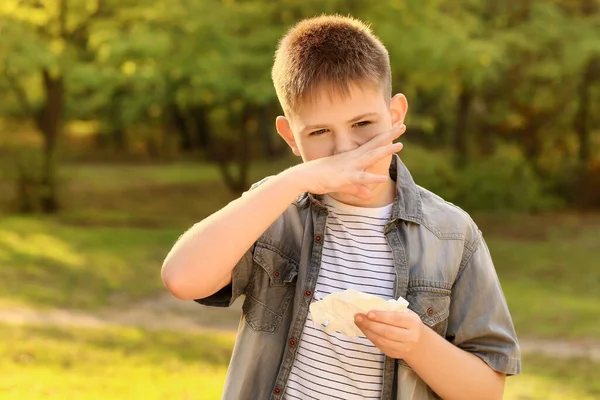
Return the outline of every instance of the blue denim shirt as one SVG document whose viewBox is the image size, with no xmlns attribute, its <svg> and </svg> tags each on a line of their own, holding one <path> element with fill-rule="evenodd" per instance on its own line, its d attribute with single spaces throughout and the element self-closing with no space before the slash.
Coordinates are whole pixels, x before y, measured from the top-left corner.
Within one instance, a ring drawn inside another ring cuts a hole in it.
<svg viewBox="0 0 600 400">
<path fill-rule="evenodd" d="M 493 369 L 510 376 L 521 372 L 520 350 L 511 317 L 487 247 L 480 231 L 467 213 L 416 184 L 399 157 L 394 155 L 389 174 L 397 183 L 397 191 L 390 219 L 385 228 L 385 236 L 392 251 L 396 270 L 395 297 L 404 296 L 426 325 L 453 344 L 479 357 Z M 225 383 L 223 398 L 234 400 L 281 399 L 297 350 L 320 269 L 325 225 L 329 213 L 318 198 L 310 194 L 303 194 L 265 231 L 233 269 L 232 283 L 210 297 L 196 301 L 205 305 L 228 307 L 241 295 L 245 295 L 242 316 Z M 404 360 L 385 357 L 382 399 L 415 400 L 439 398 Z"/>
</svg>

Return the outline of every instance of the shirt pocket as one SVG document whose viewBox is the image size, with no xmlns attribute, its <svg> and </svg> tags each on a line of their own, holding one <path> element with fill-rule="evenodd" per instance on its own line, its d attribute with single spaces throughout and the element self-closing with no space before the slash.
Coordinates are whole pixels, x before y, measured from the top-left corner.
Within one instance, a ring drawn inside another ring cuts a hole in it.
<svg viewBox="0 0 600 400">
<path fill-rule="evenodd" d="M 246 297 L 243 306 L 246 324 L 254 331 L 272 333 L 276 331 L 288 308 L 295 292 L 295 283 L 298 272 L 298 263 L 278 249 L 268 245 L 257 243 L 254 251 L 253 260 L 255 265 L 253 273 L 249 281 L 246 292 Z"/>
<path fill-rule="evenodd" d="M 406 299 L 409 303 L 408 308 L 418 314 L 424 324 L 443 337 L 445 336 L 448 326 L 448 321 L 450 306 L 450 290 L 432 287 L 420 286 L 418 287 L 409 287 L 407 292 Z M 402 359 L 399 359 L 399 366 L 411 370 L 413 369 Z M 415 379 L 414 384 L 423 383 L 419 377 L 415 375 Z M 437 398 L 433 392 L 429 392 L 431 397 L 422 397 L 425 398 Z"/>
<path fill-rule="evenodd" d="M 423 323 L 440 335 L 444 337 L 448 327 L 448 321 L 450 306 L 450 290 L 430 287 L 409 288 L 407 295 L 407 299 L 410 309 L 420 316 Z"/>
</svg>

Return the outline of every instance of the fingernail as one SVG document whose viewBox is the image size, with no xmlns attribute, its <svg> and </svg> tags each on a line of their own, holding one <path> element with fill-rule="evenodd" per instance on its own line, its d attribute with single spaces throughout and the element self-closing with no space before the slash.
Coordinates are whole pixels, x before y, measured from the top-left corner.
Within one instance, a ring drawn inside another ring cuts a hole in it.
<svg viewBox="0 0 600 400">
<path fill-rule="evenodd" d="M 368 316 L 370 319 L 374 319 L 376 316 L 377 315 L 373 312 L 370 312 L 368 315 Z"/>
<path fill-rule="evenodd" d="M 355 317 L 355 321 L 359 323 L 363 321 L 363 317 L 359 315 L 358 315 L 356 316 Z"/>
</svg>

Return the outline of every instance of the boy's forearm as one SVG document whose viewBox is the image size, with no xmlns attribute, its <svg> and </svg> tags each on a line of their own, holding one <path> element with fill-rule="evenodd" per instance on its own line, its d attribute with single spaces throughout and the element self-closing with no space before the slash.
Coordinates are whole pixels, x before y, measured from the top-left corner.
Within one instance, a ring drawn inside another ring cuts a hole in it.
<svg viewBox="0 0 600 400">
<path fill-rule="evenodd" d="M 424 328 L 422 341 L 417 350 L 405 360 L 422 379 L 441 397 L 447 400 L 487 399 L 486 400 L 502 399 L 504 388 L 504 375 L 497 373 L 478 357 L 463 350 L 453 345 L 429 328 Z"/>
<path fill-rule="evenodd" d="M 196 299 L 209 296 L 229 282 L 232 270 L 248 249 L 304 190 L 299 182 L 298 171 L 295 167 L 285 171 L 270 179 L 258 187 L 232 202 L 222 209 L 195 225 L 182 235 L 166 257 L 162 269 L 162 280 L 170 291 L 177 297 L 184 299 Z"/>
</svg>

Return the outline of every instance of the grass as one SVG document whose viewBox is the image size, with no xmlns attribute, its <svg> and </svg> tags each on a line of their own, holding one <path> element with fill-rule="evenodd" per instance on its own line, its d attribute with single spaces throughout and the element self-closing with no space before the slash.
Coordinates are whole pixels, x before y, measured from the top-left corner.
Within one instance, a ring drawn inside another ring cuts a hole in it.
<svg viewBox="0 0 600 400">
<path fill-rule="evenodd" d="M 53 306 L 77 308 L 95 308 L 119 302 L 136 300 L 164 291 L 159 275 L 160 266 L 169 249 L 183 231 L 196 221 L 201 220 L 234 198 L 219 179 L 218 170 L 208 165 L 177 165 L 164 166 L 72 166 L 64 171 L 63 175 L 68 177 L 63 195 L 65 211 L 54 217 L 5 217 L 0 220 L 0 304 L 24 303 L 38 307 Z M 268 167 L 260 166 L 252 170 L 251 183 L 283 167 L 279 163 Z"/>
<path fill-rule="evenodd" d="M 233 198 L 220 180 L 218 170 L 208 165 L 175 164 L 155 166 L 116 166 L 72 165 L 65 168 L 64 212 L 54 217 L 7 217 L 0 220 L 0 304 L 21 303 L 39 307 L 56 306 L 79 308 L 92 308 L 130 301 L 165 292 L 159 277 L 160 265 L 172 244 L 187 227 L 215 211 Z M 526 336 L 600 339 L 600 326 L 597 322 L 600 311 L 600 254 L 597 250 L 600 239 L 600 215 L 562 214 L 554 215 L 528 215 L 476 216 L 489 245 L 519 333 Z M 252 169 L 250 183 L 290 165 L 289 159 L 277 164 L 264 164 Z"/>
<path fill-rule="evenodd" d="M 35 307 L 61 307 L 88 309 L 128 303 L 166 292 L 159 278 L 160 265 L 170 247 L 185 228 L 221 207 L 233 198 L 221 182 L 218 171 L 211 166 L 178 164 L 157 166 L 70 166 L 64 170 L 63 212 L 55 217 L 3 217 L 0 221 L 0 306 L 23 304 Z M 0 393 L 3 400 L 22 399 L 219 399 L 234 339 L 230 334 L 219 336 L 149 331 L 121 328 L 78 329 L 32 326 L 0 326 Z M 475 215 L 489 245 L 520 336 L 600 340 L 600 276 L 599 272 L 600 215 L 561 214 L 553 215 Z M 562 399 L 591 399 L 600 397 L 600 365 L 584 360 L 557 360 L 535 355 L 525 355 L 523 375 L 508 379 L 506 400 Z M 262 165 L 252 171 L 251 182 L 282 169 L 286 164 Z M 10 192 L 0 177 L 0 202 L 6 202 Z"/>
<path fill-rule="evenodd" d="M 65 225 L 50 219 L 15 218 L 0 219 L 0 294 L 0 303 L 24 303 L 39 307 L 55 306 L 85 309 L 108 305 L 114 300 L 125 302 L 143 298 L 164 290 L 159 275 L 160 265 L 170 246 L 181 232 L 173 229 L 147 229 L 96 227 L 92 229 Z"/>
<path fill-rule="evenodd" d="M 559 338 L 592 338 L 600 341 L 600 325 L 598 321 L 600 317 L 600 251 L 600 219 L 596 216 L 580 216 L 564 214 L 560 216 L 529 217 L 520 215 L 517 221 L 511 221 L 513 217 L 496 226 L 497 233 L 492 230 L 487 239 L 510 308 L 519 333 L 526 336 Z M 516 227 L 513 233 L 506 231 L 506 226 Z"/>
<path fill-rule="evenodd" d="M 87 400 L 122 399 L 166 400 L 171 399 L 219 399 L 234 339 L 233 335 L 185 335 L 166 332 L 150 332 L 134 329 L 62 329 L 31 326 L 0 326 L 0 391 L 2 400 L 41 399 L 55 399 L 66 400 L 83 398 Z"/>
<path fill-rule="evenodd" d="M 32 399 L 57 399 L 66 400 L 83 398 L 87 400 L 102 399 L 186 399 L 219 400 L 234 339 L 233 335 L 197 334 L 179 334 L 168 332 L 151 332 L 124 328 L 102 329 L 72 329 L 29 326 L 0 326 L 0 390 L 3 400 Z M 508 379 L 505 400 L 592 400 L 600 396 L 600 365 L 583 360 L 560 361 L 538 356 L 525 357 L 524 374 Z"/>
</svg>

